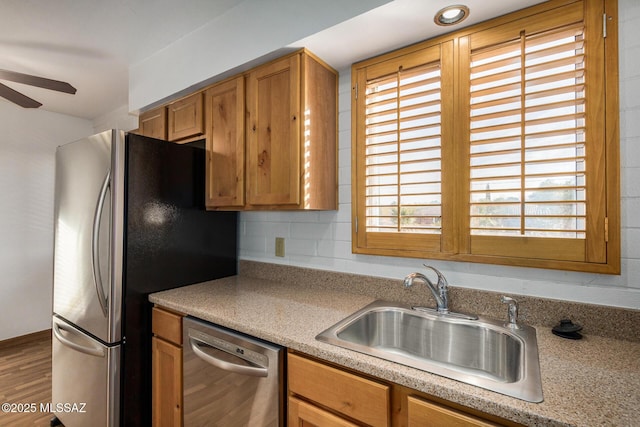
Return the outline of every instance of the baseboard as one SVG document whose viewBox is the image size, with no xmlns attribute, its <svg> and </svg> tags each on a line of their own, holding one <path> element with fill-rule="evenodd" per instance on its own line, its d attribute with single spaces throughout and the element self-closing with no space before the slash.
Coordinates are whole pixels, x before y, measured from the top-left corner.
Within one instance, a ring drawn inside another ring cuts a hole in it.
<svg viewBox="0 0 640 427">
<path fill-rule="evenodd" d="M 42 340 L 47 338 L 51 338 L 52 331 L 50 328 L 44 330 L 31 333 L 20 336 L 15 337 L 0 341 L 0 348 L 18 345 L 29 342 L 34 341 Z"/>
</svg>

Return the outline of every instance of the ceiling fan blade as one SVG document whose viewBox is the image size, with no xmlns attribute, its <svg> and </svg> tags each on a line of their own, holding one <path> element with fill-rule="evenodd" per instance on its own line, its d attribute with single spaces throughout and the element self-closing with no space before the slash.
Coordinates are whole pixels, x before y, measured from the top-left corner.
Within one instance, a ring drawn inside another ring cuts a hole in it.
<svg viewBox="0 0 640 427">
<path fill-rule="evenodd" d="M 42 104 L 20 93 L 5 85 L 0 83 L 0 96 L 12 102 L 25 108 L 39 108 Z"/>
<path fill-rule="evenodd" d="M 26 74 L 5 70 L 0 69 L 0 79 L 2 79 L 47 89 L 71 94 L 75 94 L 77 90 L 68 83 L 56 80 L 49 79 Z"/>
</svg>

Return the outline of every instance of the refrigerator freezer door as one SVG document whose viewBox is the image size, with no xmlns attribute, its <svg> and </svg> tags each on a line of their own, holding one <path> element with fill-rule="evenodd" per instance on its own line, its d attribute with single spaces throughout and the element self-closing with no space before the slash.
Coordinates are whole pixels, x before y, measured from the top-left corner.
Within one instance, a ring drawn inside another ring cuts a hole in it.
<svg viewBox="0 0 640 427">
<path fill-rule="evenodd" d="M 61 319 L 53 317 L 52 373 L 52 395 L 51 410 L 66 427 L 99 426 L 114 427 L 119 425 L 120 345 L 108 347 L 83 333 Z"/>
<path fill-rule="evenodd" d="M 56 314 L 106 343 L 114 343 L 120 341 L 120 324 L 114 325 L 120 320 L 119 297 L 113 294 L 111 262 L 112 240 L 112 221 L 113 190 L 111 173 L 113 148 L 115 141 L 114 132 L 110 131 L 59 147 L 56 153 L 55 199 L 54 216 L 55 240 L 53 310 Z"/>
</svg>

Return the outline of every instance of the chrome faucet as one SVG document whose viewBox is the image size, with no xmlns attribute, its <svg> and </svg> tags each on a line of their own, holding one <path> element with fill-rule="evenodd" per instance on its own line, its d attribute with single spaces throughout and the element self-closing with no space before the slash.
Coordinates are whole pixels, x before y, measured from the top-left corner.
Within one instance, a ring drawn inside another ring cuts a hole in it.
<svg viewBox="0 0 640 427">
<path fill-rule="evenodd" d="M 437 307 L 436 311 L 441 314 L 445 314 L 449 313 L 448 306 L 448 284 L 446 279 L 442 273 L 435 268 L 430 266 L 424 265 L 427 268 L 432 270 L 437 274 L 438 280 L 436 285 L 427 277 L 423 274 L 417 272 L 407 275 L 404 280 L 404 287 L 408 288 L 412 286 L 415 279 L 421 279 L 427 286 L 431 292 L 436 302 Z"/>
<path fill-rule="evenodd" d="M 509 326 L 516 328 L 518 328 L 518 304 L 516 300 L 510 297 L 505 296 L 501 296 L 501 302 L 507 304 L 508 304 L 508 312 Z"/>
</svg>

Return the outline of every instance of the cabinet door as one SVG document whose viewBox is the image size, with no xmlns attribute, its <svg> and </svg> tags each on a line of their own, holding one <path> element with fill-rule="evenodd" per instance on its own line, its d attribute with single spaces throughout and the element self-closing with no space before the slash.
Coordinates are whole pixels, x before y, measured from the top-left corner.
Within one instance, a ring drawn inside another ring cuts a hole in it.
<svg viewBox="0 0 640 427">
<path fill-rule="evenodd" d="M 245 192 L 245 150 L 244 127 L 244 77 L 240 76 L 230 80 L 216 85 L 210 88 L 205 92 L 207 145 L 206 188 L 206 204 L 207 208 L 232 207 L 242 207 L 245 202 L 244 196 Z"/>
<path fill-rule="evenodd" d="M 155 427 L 175 427 L 182 426 L 182 348 L 153 336 L 152 341 L 152 425 Z"/>
<path fill-rule="evenodd" d="M 390 414 L 390 389 L 388 385 L 367 379 L 353 373 L 347 372 L 295 354 L 289 354 L 287 367 L 289 392 L 298 395 L 350 418 L 375 427 L 388 427 Z"/>
<path fill-rule="evenodd" d="M 204 134 L 202 93 L 199 92 L 186 98 L 177 101 L 171 104 L 167 107 L 168 137 L 168 141 L 176 141 Z"/>
<path fill-rule="evenodd" d="M 288 403 L 288 426 L 293 427 L 356 427 L 356 425 L 326 411 L 290 396 Z"/>
<path fill-rule="evenodd" d="M 142 113 L 139 118 L 139 129 L 141 135 L 164 140 L 167 136 L 166 125 L 166 120 L 167 116 L 165 107 L 161 107 L 159 108 Z"/>
<path fill-rule="evenodd" d="M 499 425 L 488 421 L 450 409 L 440 405 L 417 398 L 413 396 L 408 396 L 407 410 L 408 412 L 408 427 L 421 427 L 425 426 L 442 427 L 495 427 Z"/>
<path fill-rule="evenodd" d="M 300 205 L 300 171 L 301 167 L 300 146 L 300 102 L 301 98 L 300 69 L 300 55 L 294 55 L 257 68 L 247 76 L 247 146 L 248 205 Z"/>
</svg>

